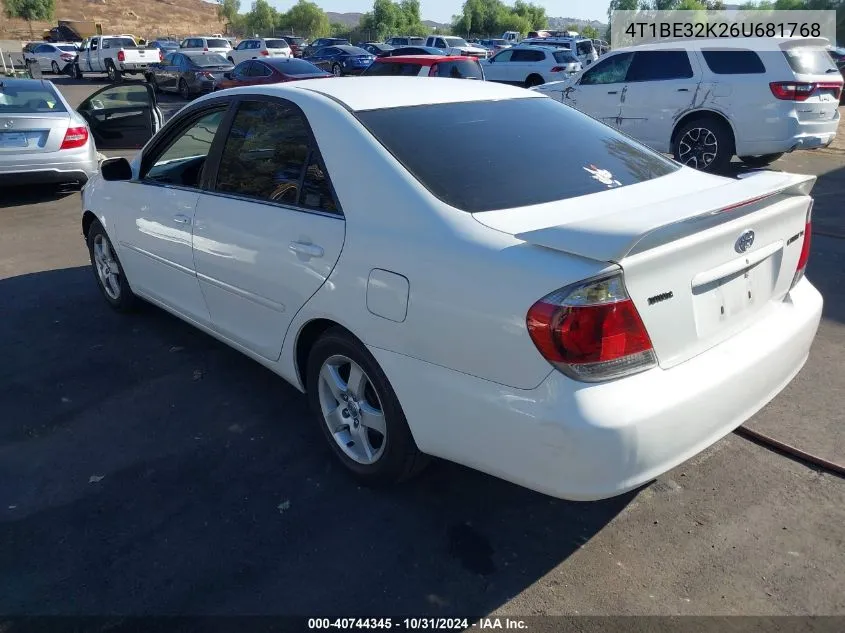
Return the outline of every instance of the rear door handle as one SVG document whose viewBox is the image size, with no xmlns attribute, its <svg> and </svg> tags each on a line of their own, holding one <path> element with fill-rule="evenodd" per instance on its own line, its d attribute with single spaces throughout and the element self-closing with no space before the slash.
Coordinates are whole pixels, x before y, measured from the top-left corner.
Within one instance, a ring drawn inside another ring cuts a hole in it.
<svg viewBox="0 0 845 633">
<path fill-rule="evenodd" d="M 618 91 L 608 91 L 607 95 L 608 94 L 618 94 Z"/>
<path fill-rule="evenodd" d="M 309 257 L 318 258 L 323 257 L 324 253 L 323 248 L 317 245 L 300 242 L 291 242 L 289 246 L 290 250 L 296 253 Z"/>
<path fill-rule="evenodd" d="M 178 224 L 188 224 L 192 223 L 190 218 L 186 216 L 181 214 L 178 214 L 174 216 L 173 221 Z"/>
<path fill-rule="evenodd" d="M 680 88 L 676 90 L 679 92 L 689 92 L 689 89 L 685 88 Z"/>
</svg>

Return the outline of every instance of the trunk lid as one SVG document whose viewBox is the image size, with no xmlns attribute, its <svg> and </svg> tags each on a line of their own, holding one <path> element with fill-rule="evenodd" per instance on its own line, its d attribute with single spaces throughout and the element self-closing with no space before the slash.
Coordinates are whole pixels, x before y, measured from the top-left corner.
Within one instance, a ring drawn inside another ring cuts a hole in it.
<svg viewBox="0 0 845 633">
<path fill-rule="evenodd" d="M 706 175 L 687 168 L 661 178 L 584 197 L 524 209 L 476 213 L 473 217 L 486 226 L 509 233 L 529 243 L 599 261 L 615 262 L 623 269 L 626 287 L 651 337 L 660 366 L 668 369 L 726 340 L 781 304 L 790 287 L 798 263 L 815 177 L 762 171 L 738 180 Z"/>
<path fill-rule="evenodd" d="M 8 128 L 4 126 L 0 127 L 0 156 L 7 155 L 25 155 L 58 151 L 69 125 L 70 117 L 67 112 L 26 114 L 3 115 L 0 119 L 13 121 L 13 127 Z"/>
<path fill-rule="evenodd" d="M 815 87 L 810 95 L 795 103 L 795 109 L 800 122 L 820 122 L 829 121 L 837 117 L 843 81 L 842 76 L 836 64 L 824 46 L 827 40 L 799 40 L 782 46 L 782 52 L 790 68 L 793 72 L 795 81 L 804 84 L 811 84 Z"/>
</svg>

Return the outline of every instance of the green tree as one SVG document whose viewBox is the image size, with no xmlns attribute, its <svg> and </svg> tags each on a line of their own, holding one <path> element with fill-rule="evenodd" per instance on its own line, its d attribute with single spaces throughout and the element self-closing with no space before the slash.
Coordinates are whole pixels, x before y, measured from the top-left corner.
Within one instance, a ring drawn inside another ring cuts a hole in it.
<svg viewBox="0 0 845 633">
<path fill-rule="evenodd" d="M 375 0 L 371 11 L 365 14 L 362 19 L 359 28 L 362 32 L 368 33 L 370 38 L 382 40 L 393 35 L 425 35 L 431 31 L 422 22 L 420 11 L 420 4 L 418 0 L 404 0 L 397 2 L 390 0 Z"/>
<path fill-rule="evenodd" d="M 249 31 L 249 35 L 255 34 L 266 35 L 270 34 L 276 26 L 278 19 L 278 12 L 265 0 L 255 0 L 250 11 L 246 14 L 246 23 Z"/>
<path fill-rule="evenodd" d="M 224 19 L 230 26 L 234 23 L 239 13 L 241 3 L 240 0 L 218 0 L 217 14 L 220 19 Z"/>
<path fill-rule="evenodd" d="M 606 33 L 606 40 L 610 43 L 612 34 L 612 15 L 613 11 L 636 11 L 640 9 L 640 0 L 610 0 L 607 12 L 608 18 L 608 25 Z"/>
<path fill-rule="evenodd" d="M 467 0 L 463 4 L 461 14 L 453 17 L 452 31 L 457 34 L 468 36 L 474 35 L 499 36 L 506 31 L 516 31 L 521 33 L 546 28 L 549 23 L 544 8 L 521 0 L 517 0 L 512 7 L 504 4 L 501 0 Z"/>
<path fill-rule="evenodd" d="M 26 20 L 29 27 L 31 38 L 34 39 L 32 25 L 32 21 L 47 21 L 52 20 L 55 12 L 55 0 L 5 0 L 5 13 L 8 18 L 18 18 Z"/>
<path fill-rule="evenodd" d="M 282 31 L 313 38 L 327 36 L 331 31 L 331 26 L 325 12 L 315 3 L 308 0 L 299 0 L 290 10 L 280 16 L 278 23 Z"/>
<path fill-rule="evenodd" d="M 581 28 L 580 32 L 582 36 L 592 39 L 599 39 L 600 35 L 596 28 L 590 25 L 586 25 Z"/>
</svg>

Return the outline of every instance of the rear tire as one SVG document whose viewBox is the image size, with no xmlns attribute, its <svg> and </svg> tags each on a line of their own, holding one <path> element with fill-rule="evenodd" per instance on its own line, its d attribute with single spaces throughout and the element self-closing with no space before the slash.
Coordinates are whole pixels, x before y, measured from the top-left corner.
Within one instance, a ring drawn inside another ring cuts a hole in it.
<svg viewBox="0 0 845 633">
<path fill-rule="evenodd" d="M 187 101 L 190 100 L 191 96 L 188 86 L 184 79 L 180 79 L 179 84 L 179 92 L 183 99 Z"/>
<path fill-rule="evenodd" d="M 335 327 L 328 330 L 311 348 L 305 370 L 308 401 L 313 414 L 333 453 L 351 474 L 367 485 L 390 485 L 406 480 L 421 471 L 428 462 L 428 457 L 421 453 L 415 443 L 400 404 L 387 378 L 375 359 L 365 347 L 343 328 Z M 353 370 L 359 377 L 358 381 L 353 378 Z"/>
<path fill-rule="evenodd" d="M 72 71 L 72 75 L 73 79 L 78 80 L 82 80 L 84 76 L 78 64 L 74 64 Z"/>
<path fill-rule="evenodd" d="M 335 63 L 332 67 L 332 73 L 337 77 L 341 77 L 343 74 L 342 68 L 339 64 Z"/>
<path fill-rule="evenodd" d="M 743 156 L 739 157 L 739 160 L 749 167 L 756 167 L 756 168 L 768 166 L 768 165 L 782 157 L 785 153 L 781 152 L 782 153 L 775 153 L 757 156 Z"/>
<path fill-rule="evenodd" d="M 545 83 L 544 79 L 539 75 L 533 74 L 528 77 L 525 81 L 525 87 L 530 88 L 541 85 Z"/>
<path fill-rule="evenodd" d="M 57 75 L 61 74 L 61 71 L 56 61 L 52 61 L 51 64 L 51 69 L 53 73 L 53 74 Z"/>
<path fill-rule="evenodd" d="M 687 166 L 703 171 L 717 173 L 726 171 L 734 152 L 734 140 L 732 131 L 726 122 L 711 116 L 690 120 L 677 130 L 674 136 L 672 151 L 675 160 Z"/>
<path fill-rule="evenodd" d="M 150 74 L 147 78 L 148 83 L 150 84 L 156 94 L 161 94 L 162 91 L 160 86 L 158 83 L 156 78 L 154 74 Z"/>
<path fill-rule="evenodd" d="M 123 74 L 119 71 L 111 60 L 109 60 L 106 65 L 106 69 L 109 81 L 116 84 L 121 83 L 123 79 Z"/>
</svg>

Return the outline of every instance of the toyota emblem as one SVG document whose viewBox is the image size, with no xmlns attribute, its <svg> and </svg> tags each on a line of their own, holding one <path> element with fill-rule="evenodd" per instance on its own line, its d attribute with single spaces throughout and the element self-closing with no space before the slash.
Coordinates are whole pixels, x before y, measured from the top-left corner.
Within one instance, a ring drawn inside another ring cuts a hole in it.
<svg viewBox="0 0 845 633">
<path fill-rule="evenodd" d="M 735 250 L 739 253 L 743 253 L 749 249 L 753 245 L 755 237 L 755 234 L 753 230 L 747 230 L 740 235 L 735 244 Z"/>
</svg>

